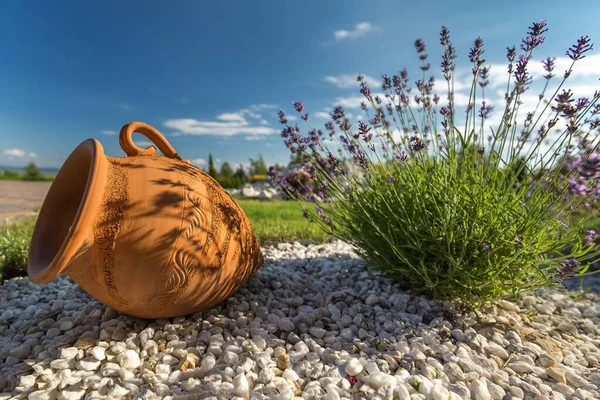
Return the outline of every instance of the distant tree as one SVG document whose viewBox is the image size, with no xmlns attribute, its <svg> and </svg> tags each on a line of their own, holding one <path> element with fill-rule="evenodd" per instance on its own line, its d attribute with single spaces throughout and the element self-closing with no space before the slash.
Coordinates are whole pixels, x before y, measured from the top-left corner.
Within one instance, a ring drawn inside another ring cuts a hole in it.
<svg viewBox="0 0 600 400">
<path fill-rule="evenodd" d="M 262 154 L 259 154 L 258 159 L 254 160 L 255 159 L 250 158 L 250 175 L 266 175 L 268 169 L 264 160 Z"/>
<path fill-rule="evenodd" d="M 41 180 L 43 179 L 43 175 L 39 168 L 37 167 L 35 163 L 32 162 L 27 165 L 25 172 L 23 176 L 23 180 L 32 181 Z"/>
<path fill-rule="evenodd" d="M 216 168 L 215 169 L 213 158 L 211 152 L 209 155 L 209 159 L 208 174 L 212 177 L 216 179 L 218 176 Z"/>
<path fill-rule="evenodd" d="M 233 177 L 234 173 L 233 169 L 229 163 L 228 162 L 224 162 L 221 167 L 219 173 L 220 178 L 223 179 L 230 179 Z"/>
<path fill-rule="evenodd" d="M 238 185 L 234 177 L 234 172 L 232 166 L 228 162 L 224 162 L 220 168 L 217 180 L 222 187 L 227 188 L 233 188 L 238 186 Z"/>
<path fill-rule="evenodd" d="M 248 177 L 244 169 L 242 164 L 240 164 L 238 168 L 234 174 L 234 181 L 236 185 L 237 186 L 241 185 L 247 182 L 248 182 Z"/>
</svg>

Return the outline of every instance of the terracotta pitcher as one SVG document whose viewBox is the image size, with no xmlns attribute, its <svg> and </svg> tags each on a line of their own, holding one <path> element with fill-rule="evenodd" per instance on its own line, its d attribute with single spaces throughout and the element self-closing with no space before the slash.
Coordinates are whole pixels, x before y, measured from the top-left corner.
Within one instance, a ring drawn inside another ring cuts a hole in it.
<svg viewBox="0 0 600 400">
<path fill-rule="evenodd" d="M 119 142 L 127 157 L 109 157 L 104 154 L 102 145 L 95 139 L 84 140 L 71 154 L 60 169 L 42 205 L 35 227 L 29 251 L 27 271 L 32 282 L 41 284 L 50 282 L 60 273 L 66 274 L 96 299 L 126 314 L 144 318 L 165 318 L 193 313 L 223 301 L 241 286 L 263 264 L 263 257 L 247 216 L 223 188 L 205 172 L 181 159 L 165 138 L 156 129 L 142 122 L 133 122 L 121 128 Z M 134 131 L 143 134 L 159 148 L 165 156 L 157 156 L 153 145 L 143 150 L 131 141 Z"/>
</svg>

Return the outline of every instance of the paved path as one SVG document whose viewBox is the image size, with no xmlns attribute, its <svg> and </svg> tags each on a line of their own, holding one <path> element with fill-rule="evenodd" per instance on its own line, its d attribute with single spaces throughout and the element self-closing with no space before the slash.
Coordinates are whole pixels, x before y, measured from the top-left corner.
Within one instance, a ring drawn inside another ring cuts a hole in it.
<svg viewBox="0 0 600 400">
<path fill-rule="evenodd" d="M 13 181 L 4 181 L 0 180 L 0 226 L 9 221 L 21 217 L 27 216 L 40 207 L 51 185 L 51 182 L 35 182 Z"/>
</svg>

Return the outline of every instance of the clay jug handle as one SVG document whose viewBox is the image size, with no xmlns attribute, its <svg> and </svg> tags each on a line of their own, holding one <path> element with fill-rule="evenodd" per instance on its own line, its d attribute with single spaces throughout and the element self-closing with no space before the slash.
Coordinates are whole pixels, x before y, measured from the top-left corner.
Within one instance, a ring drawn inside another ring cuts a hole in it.
<svg viewBox="0 0 600 400">
<path fill-rule="evenodd" d="M 140 148 L 133 142 L 132 137 L 133 133 L 136 132 L 143 134 L 157 146 L 165 156 L 184 161 L 181 158 L 163 135 L 155 128 L 143 122 L 132 122 L 123 126 L 120 132 L 119 139 L 120 146 L 128 156 L 154 156 L 156 153 L 154 146 L 150 146 L 144 149 Z"/>
</svg>

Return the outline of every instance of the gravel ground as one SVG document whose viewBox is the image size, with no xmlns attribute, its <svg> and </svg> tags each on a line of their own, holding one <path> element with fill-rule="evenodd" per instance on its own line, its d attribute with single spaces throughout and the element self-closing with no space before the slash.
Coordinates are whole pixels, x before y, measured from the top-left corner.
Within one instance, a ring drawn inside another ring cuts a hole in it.
<svg viewBox="0 0 600 400">
<path fill-rule="evenodd" d="M 322 245 L 280 244 L 264 248 L 266 263 L 246 286 L 220 306 L 193 315 L 166 320 L 144 320 L 125 316 L 95 301 L 64 276 L 47 285 L 37 286 L 25 278 L 6 281 L 0 288 L 0 399 L 101 399 L 230 399 L 444 399 L 600 399 L 600 308 L 595 294 L 572 295 L 554 290 L 522 296 L 516 303 L 505 301 L 483 307 L 477 315 L 457 313 L 450 304 L 432 301 L 401 291 L 376 273 L 367 271 L 360 260 L 341 241 Z"/>
</svg>

